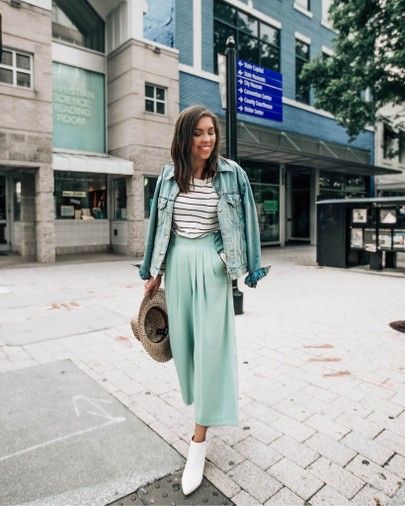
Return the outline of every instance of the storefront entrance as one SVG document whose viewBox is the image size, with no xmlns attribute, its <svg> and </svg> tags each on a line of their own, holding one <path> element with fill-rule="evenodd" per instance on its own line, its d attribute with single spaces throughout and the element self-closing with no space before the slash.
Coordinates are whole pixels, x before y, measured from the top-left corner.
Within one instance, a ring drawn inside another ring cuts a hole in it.
<svg viewBox="0 0 405 506">
<path fill-rule="evenodd" d="M 8 222 L 9 216 L 8 218 L 7 187 L 7 179 L 5 175 L 0 174 L 0 252 L 6 251 L 10 249 L 10 240 L 9 235 L 10 227 Z"/>
<path fill-rule="evenodd" d="M 289 242 L 310 242 L 310 215 L 311 187 L 311 178 L 310 173 L 306 172 L 288 173 L 287 184 L 287 229 L 286 240 Z"/>
</svg>

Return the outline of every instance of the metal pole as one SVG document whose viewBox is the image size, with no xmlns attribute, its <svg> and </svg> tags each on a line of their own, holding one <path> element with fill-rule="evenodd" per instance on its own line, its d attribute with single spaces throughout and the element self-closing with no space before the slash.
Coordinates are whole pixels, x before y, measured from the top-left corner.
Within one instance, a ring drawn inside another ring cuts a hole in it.
<svg viewBox="0 0 405 506">
<path fill-rule="evenodd" d="M 226 157 L 236 161 L 237 157 L 237 124 L 236 101 L 236 54 L 235 41 L 233 35 L 227 38 L 225 54 L 226 58 L 226 94 L 227 98 L 226 119 Z M 236 315 L 243 313 L 243 293 L 238 288 L 237 280 L 232 280 L 234 309 Z"/>
</svg>

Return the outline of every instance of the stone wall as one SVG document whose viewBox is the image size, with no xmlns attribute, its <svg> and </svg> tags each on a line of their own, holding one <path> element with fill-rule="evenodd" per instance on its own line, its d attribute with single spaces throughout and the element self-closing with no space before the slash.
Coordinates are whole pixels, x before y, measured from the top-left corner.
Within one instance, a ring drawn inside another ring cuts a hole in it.
<svg viewBox="0 0 405 506">
<path fill-rule="evenodd" d="M 134 161 L 134 176 L 127 181 L 128 254 L 141 255 L 144 248 L 145 234 L 148 220 L 144 218 L 144 175 L 158 175 L 165 163 L 170 162 L 170 147 L 175 123 L 179 110 L 179 84 L 178 55 L 177 51 L 169 48 L 157 47 L 150 43 L 130 39 L 108 57 L 108 126 L 109 152 L 116 156 Z M 145 111 L 145 82 L 166 88 L 166 115 L 155 114 Z"/>
<path fill-rule="evenodd" d="M 21 214 L 21 255 L 26 256 L 36 256 L 39 262 L 53 262 L 55 257 L 54 233 L 53 174 L 51 167 L 52 159 L 52 99 L 51 12 L 22 2 L 20 7 L 12 7 L 8 1 L 0 0 L 0 5 L 3 21 L 3 47 L 27 53 L 32 55 L 32 89 L 24 88 L 0 83 L 0 109 L 1 113 L 0 132 L 0 170 L 8 171 L 12 169 L 17 178 L 21 170 L 22 193 Z M 35 179 L 24 174 L 27 169 L 35 172 Z"/>
</svg>

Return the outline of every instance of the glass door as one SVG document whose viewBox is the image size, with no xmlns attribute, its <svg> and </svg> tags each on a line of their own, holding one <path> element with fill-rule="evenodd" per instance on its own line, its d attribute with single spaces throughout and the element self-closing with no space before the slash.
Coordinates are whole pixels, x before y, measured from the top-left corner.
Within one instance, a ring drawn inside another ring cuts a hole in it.
<svg viewBox="0 0 405 506">
<path fill-rule="evenodd" d="M 8 239 L 7 218 L 7 199 L 6 176 L 0 174 L 0 251 L 5 251 L 9 249 Z"/>
<path fill-rule="evenodd" d="M 297 174 L 291 174 L 291 216 L 292 220 L 291 227 L 291 240 L 308 241 L 310 240 L 310 174 L 306 173 L 301 173 Z"/>
</svg>

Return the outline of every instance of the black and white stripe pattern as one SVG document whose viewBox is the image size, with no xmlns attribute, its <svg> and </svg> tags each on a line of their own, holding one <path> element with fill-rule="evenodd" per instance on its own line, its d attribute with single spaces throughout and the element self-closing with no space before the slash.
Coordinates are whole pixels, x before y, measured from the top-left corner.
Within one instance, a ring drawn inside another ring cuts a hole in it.
<svg viewBox="0 0 405 506">
<path fill-rule="evenodd" d="M 173 228 L 177 234 L 192 238 L 200 237 L 219 229 L 217 211 L 217 207 L 219 198 L 212 185 L 212 177 L 207 180 L 194 179 L 194 185 L 191 184 L 189 193 L 179 193 L 174 203 L 173 220 Z"/>
</svg>

